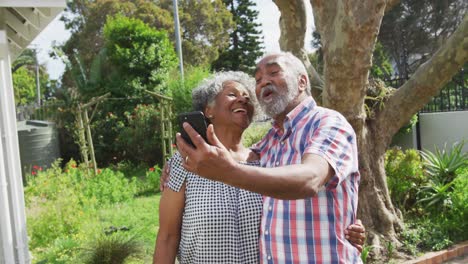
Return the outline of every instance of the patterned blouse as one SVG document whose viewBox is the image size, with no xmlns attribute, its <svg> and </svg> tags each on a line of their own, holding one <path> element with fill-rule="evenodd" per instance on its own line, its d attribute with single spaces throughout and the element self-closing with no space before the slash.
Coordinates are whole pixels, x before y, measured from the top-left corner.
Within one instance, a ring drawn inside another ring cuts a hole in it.
<svg viewBox="0 0 468 264">
<path fill-rule="evenodd" d="M 181 238 L 179 246 L 178 257 L 180 264 L 191 263 L 259 263 L 259 249 L 258 245 L 262 203 L 262 195 L 250 192 L 221 183 L 202 178 L 185 170 L 182 166 L 182 158 L 178 152 L 172 157 L 170 173 L 169 188 L 177 192 L 181 189 L 182 185 L 186 181 L 185 204 L 182 223 Z M 259 161 L 244 164 L 259 166 Z"/>
</svg>

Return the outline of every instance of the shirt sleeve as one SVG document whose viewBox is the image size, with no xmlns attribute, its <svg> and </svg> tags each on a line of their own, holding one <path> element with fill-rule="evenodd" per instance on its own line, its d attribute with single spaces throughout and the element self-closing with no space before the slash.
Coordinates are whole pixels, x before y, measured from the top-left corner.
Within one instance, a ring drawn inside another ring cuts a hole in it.
<svg viewBox="0 0 468 264">
<path fill-rule="evenodd" d="M 177 151 L 173 156 L 170 161 L 170 178 L 168 183 L 168 187 L 172 190 L 176 192 L 179 192 L 182 187 L 183 184 L 186 180 L 190 173 L 182 167 L 182 157 Z"/>
<path fill-rule="evenodd" d="M 355 133 L 352 127 L 345 118 L 336 112 L 331 112 L 326 114 L 321 120 L 319 125 L 314 131 L 311 137 L 308 138 L 307 146 L 304 153 L 315 154 L 325 158 L 330 165 L 334 169 L 335 174 L 329 182 L 324 186 L 328 189 L 332 189 L 342 182 L 345 178 L 358 171 L 358 165 L 357 146 Z"/>
</svg>

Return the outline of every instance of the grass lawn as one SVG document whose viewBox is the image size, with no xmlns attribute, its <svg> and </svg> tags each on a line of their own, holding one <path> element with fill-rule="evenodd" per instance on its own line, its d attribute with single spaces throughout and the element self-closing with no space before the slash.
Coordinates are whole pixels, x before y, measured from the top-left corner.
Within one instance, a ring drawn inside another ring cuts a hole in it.
<svg viewBox="0 0 468 264">
<path fill-rule="evenodd" d="M 144 250 L 144 263 L 150 263 L 151 261 L 154 250 L 156 234 L 159 226 L 158 212 L 159 206 L 160 194 L 155 195 L 139 197 L 126 203 L 118 204 L 109 207 L 98 212 L 99 225 L 101 225 L 104 229 L 108 229 L 110 226 L 119 227 L 128 227 L 131 234 L 135 236 L 137 240 L 141 242 Z"/>
<path fill-rule="evenodd" d="M 75 213 L 75 217 L 80 224 L 78 230 L 74 231 L 72 236 L 67 232 L 60 233 L 51 241 L 35 246 L 30 243 L 30 248 L 33 258 L 33 263 L 71 263 L 80 263 L 84 259 L 80 254 L 85 251 L 93 248 L 96 244 L 96 238 L 102 236 L 113 227 L 117 229 L 128 228 L 128 230 L 121 230 L 114 232 L 125 237 L 133 237 L 142 251 L 142 256 L 138 259 L 133 259 L 127 263 L 151 263 L 154 250 L 156 234 L 158 229 L 158 213 L 160 194 L 154 194 L 146 196 L 140 196 L 125 202 L 110 205 L 92 210 L 85 210 Z M 55 211 L 55 207 L 51 207 L 50 204 L 41 208 L 41 205 L 37 204 L 28 209 L 28 231 L 39 230 L 47 235 L 47 231 L 42 231 L 45 225 L 52 226 L 56 226 L 55 221 L 65 221 L 59 214 L 51 213 L 59 219 L 43 219 L 41 214 L 29 214 L 35 211 Z M 59 207 L 63 208 L 70 206 L 65 203 Z M 29 225 L 35 226 L 31 229 Z M 38 225 L 36 221 L 40 221 Z"/>
</svg>

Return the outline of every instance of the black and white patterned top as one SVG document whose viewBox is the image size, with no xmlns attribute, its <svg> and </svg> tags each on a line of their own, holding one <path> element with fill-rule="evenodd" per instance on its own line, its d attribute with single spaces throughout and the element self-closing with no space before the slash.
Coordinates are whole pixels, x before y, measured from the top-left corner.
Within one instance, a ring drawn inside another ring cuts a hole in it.
<svg viewBox="0 0 468 264">
<path fill-rule="evenodd" d="M 181 264 L 190 263 L 259 263 L 259 250 L 258 245 L 262 203 L 262 195 L 250 192 L 221 183 L 202 178 L 185 170 L 181 165 L 182 161 L 181 154 L 177 153 L 172 157 L 170 173 L 169 188 L 178 192 L 186 181 L 185 200 L 185 207 L 183 215 L 181 235 L 178 254 L 178 259 Z M 258 166 L 259 162 L 245 163 L 254 166 Z"/>
</svg>

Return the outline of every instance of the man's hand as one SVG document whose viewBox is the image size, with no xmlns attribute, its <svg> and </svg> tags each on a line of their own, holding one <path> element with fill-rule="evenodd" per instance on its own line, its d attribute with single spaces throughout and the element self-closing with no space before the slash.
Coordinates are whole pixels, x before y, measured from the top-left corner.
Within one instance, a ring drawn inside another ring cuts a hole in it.
<svg viewBox="0 0 468 264">
<path fill-rule="evenodd" d="M 185 142 L 179 132 L 176 136 L 178 151 L 184 159 L 183 162 L 183 167 L 187 170 L 200 176 L 217 181 L 223 181 L 223 177 L 229 177 L 226 172 L 231 172 L 236 167 L 237 163 L 231 156 L 229 152 L 222 144 L 215 135 L 213 126 L 211 123 L 207 129 L 207 137 L 210 144 L 207 143 L 188 123 L 184 123 L 183 127 L 191 139 L 196 148 L 194 148 Z"/>
<path fill-rule="evenodd" d="M 355 223 L 351 225 L 344 231 L 346 239 L 350 241 L 358 250 L 361 253 L 363 249 L 363 245 L 364 245 L 366 239 L 365 228 L 362 223 L 361 220 L 357 219 Z"/>
</svg>

